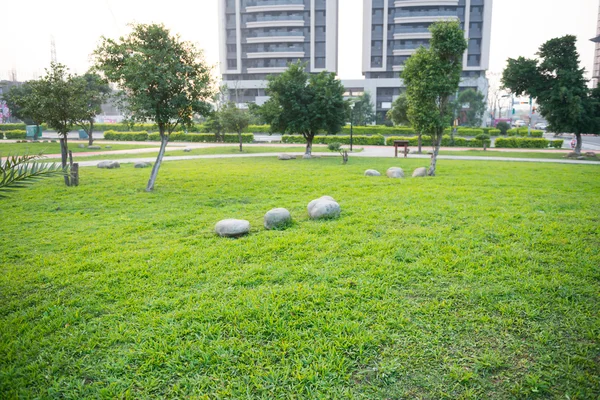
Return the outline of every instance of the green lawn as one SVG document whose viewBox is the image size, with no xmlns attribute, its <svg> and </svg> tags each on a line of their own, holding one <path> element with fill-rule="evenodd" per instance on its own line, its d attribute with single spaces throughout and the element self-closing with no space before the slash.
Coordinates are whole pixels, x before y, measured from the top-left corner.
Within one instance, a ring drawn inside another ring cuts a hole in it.
<svg viewBox="0 0 600 400">
<path fill-rule="evenodd" d="M 566 151 L 561 153 L 557 153 L 548 151 L 515 152 L 507 151 L 498 151 L 490 150 L 486 151 L 480 150 L 448 151 L 444 150 L 439 152 L 442 155 L 471 156 L 501 157 L 514 158 L 527 158 L 550 159 L 567 159 L 566 155 L 571 151 Z M 589 160 L 600 160 L 597 158 L 586 158 Z"/>
<path fill-rule="evenodd" d="M 338 158 L 288 161 L 261 158 L 201 160 L 164 163 L 154 193 L 143 192 L 150 170 L 124 165 L 118 170 L 81 169 L 81 187 L 65 188 L 59 178 L 41 181 L 2 200 L 0 244 L 0 392 L 3 398 L 36 398 L 373 399 L 597 399 L 600 392 L 600 167 L 585 165 L 553 165 L 466 161 L 440 161 L 438 177 L 400 180 L 363 177 L 364 169 L 400 166 L 409 172 L 427 160 L 353 159 L 344 167 Z M 339 200 L 343 213 L 338 220 L 314 222 L 307 219 L 306 206 L 311 199 L 328 194 Z M 237 240 L 217 238 L 212 231 L 216 222 L 224 218 L 245 218 L 252 223 L 251 235 Z M 288 207 L 296 222 L 286 231 L 266 231 L 261 227 L 264 213 L 274 207 Z"/>
<path fill-rule="evenodd" d="M 0 156 L 6 156 L 12 154 L 37 154 L 42 153 L 47 155 L 50 154 L 60 154 L 60 143 L 42 143 L 44 142 L 36 143 L 31 142 L 25 143 L 6 143 L 0 142 Z M 109 144 L 110 149 L 106 149 L 107 144 L 105 144 L 99 141 L 94 143 L 95 145 L 102 146 L 100 150 L 87 148 L 87 142 L 85 143 L 86 147 L 84 148 L 78 148 L 77 145 L 84 142 L 68 142 L 69 149 L 74 153 L 79 152 L 89 152 L 108 151 L 134 149 L 156 147 L 154 144 L 142 144 L 138 145 L 126 144 Z"/>
</svg>

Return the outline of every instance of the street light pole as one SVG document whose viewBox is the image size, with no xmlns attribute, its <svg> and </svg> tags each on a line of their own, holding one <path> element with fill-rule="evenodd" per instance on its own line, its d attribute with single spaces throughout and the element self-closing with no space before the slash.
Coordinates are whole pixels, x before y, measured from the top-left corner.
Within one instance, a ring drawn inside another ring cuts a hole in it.
<svg viewBox="0 0 600 400">
<path fill-rule="evenodd" d="M 351 126 L 350 133 L 350 150 L 352 153 L 353 149 L 353 112 L 355 104 L 353 103 L 350 104 L 351 111 L 351 115 L 350 128 Z"/>
</svg>

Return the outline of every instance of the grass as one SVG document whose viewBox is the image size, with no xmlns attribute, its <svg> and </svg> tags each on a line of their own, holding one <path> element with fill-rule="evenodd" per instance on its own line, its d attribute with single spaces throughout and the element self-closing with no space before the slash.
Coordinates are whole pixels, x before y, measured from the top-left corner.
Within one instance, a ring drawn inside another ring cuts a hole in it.
<svg viewBox="0 0 600 400">
<path fill-rule="evenodd" d="M 37 143 L 30 142 L 24 143 L 4 143 L 0 142 L 0 155 L 5 156 L 12 154 L 39 154 L 40 152 L 44 154 L 60 154 L 60 143 L 45 143 L 41 142 Z M 87 142 L 76 142 L 68 141 L 69 149 L 73 151 L 73 153 L 80 152 L 93 152 L 106 151 L 123 150 L 156 147 L 148 144 L 141 145 L 123 144 L 110 144 L 111 148 L 107 149 L 105 148 L 106 144 L 99 142 L 95 142 L 94 145 L 101 146 L 101 150 L 95 149 L 87 149 Z M 79 148 L 76 146 L 80 143 L 84 143 L 86 146 L 85 148 Z"/>
<path fill-rule="evenodd" d="M 490 150 L 486 151 L 480 150 L 447 151 L 443 150 L 444 151 L 440 151 L 440 155 L 471 156 L 500 157 L 515 158 L 525 158 L 548 159 L 567 159 L 566 155 L 571 151 L 566 151 L 559 153 L 547 151 L 516 152 L 506 151 L 500 151 Z M 587 157 L 586 160 L 600 160 L 597 158 L 591 157 Z"/>
<path fill-rule="evenodd" d="M 65 188 L 58 179 L 39 182 L 2 200 L 0 244 L 0 392 L 3 398 L 56 398 L 347 399 L 596 399 L 600 389 L 600 216 L 600 168 L 587 165 L 550 165 L 441 160 L 437 178 L 395 180 L 363 177 L 365 168 L 385 169 L 395 164 L 409 171 L 424 164 L 424 160 L 353 159 L 344 167 L 337 157 L 284 162 L 261 158 L 204 160 L 164 163 L 154 193 L 143 192 L 150 172 L 125 165 L 119 170 L 81 169 L 81 187 Z M 305 205 L 325 193 L 339 200 L 343 213 L 337 221 L 308 221 Z M 235 240 L 217 238 L 212 231 L 217 220 L 234 217 L 248 219 L 253 226 L 250 236 Z M 262 215 L 273 207 L 288 207 L 296 221 L 287 231 L 262 230 Z"/>
</svg>

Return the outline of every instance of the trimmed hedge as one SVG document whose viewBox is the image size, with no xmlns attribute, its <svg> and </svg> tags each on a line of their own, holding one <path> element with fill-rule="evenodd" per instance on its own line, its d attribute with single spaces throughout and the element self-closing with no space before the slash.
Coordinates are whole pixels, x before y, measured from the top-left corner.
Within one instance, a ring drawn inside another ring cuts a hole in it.
<svg viewBox="0 0 600 400">
<path fill-rule="evenodd" d="M 549 147 L 550 141 L 542 138 L 517 138 L 513 137 L 511 138 L 500 138 L 496 139 L 495 146 L 497 148 L 537 148 L 544 149 Z"/>
<path fill-rule="evenodd" d="M 511 137 L 515 136 L 526 137 L 528 136 L 528 128 L 524 127 L 526 128 L 520 127 L 522 128 L 516 128 L 510 129 L 507 131 L 507 135 Z M 531 130 L 531 137 L 538 138 L 542 138 L 543 136 L 544 131 L 540 130 Z"/>
<path fill-rule="evenodd" d="M 112 123 L 108 124 L 104 123 L 98 123 L 94 125 L 94 131 L 101 132 L 111 131 L 116 132 L 139 132 L 143 131 L 150 132 L 158 132 L 158 126 L 153 123 L 139 123 L 135 124 L 131 130 L 129 126 L 124 124 L 118 124 Z M 206 128 L 201 124 L 195 124 L 187 131 L 192 132 L 206 133 Z M 187 129 L 179 125 L 175 130 L 175 132 L 183 132 Z"/>
<path fill-rule="evenodd" d="M 172 142 L 178 142 L 211 143 L 215 143 L 217 142 L 215 134 L 207 133 L 172 133 L 170 140 Z M 237 134 L 227 134 L 223 135 L 223 143 L 239 143 L 239 139 Z M 254 135 L 251 133 L 242 133 L 242 143 L 252 143 L 254 140 Z M 147 136 L 150 141 L 160 141 L 160 133 L 152 133 Z"/>
<path fill-rule="evenodd" d="M 4 136 L 5 134 L 6 139 L 26 139 L 26 130 L 7 130 L 9 131 L 4 131 Z M 16 125 L 18 124 L 14 124 L 12 125 Z"/>
<path fill-rule="evenodd" d="M 473 147 L 471 148 L 483 147 L 483 144 L 481 140 L 473 139 L 469 139 L 461 137 L 454 137 L 454 144 L 452 144 L 452 138 L 448 135 L 443 135 L 441 146 L 444 147 Z M 409 146 L 415 147 L 418 146 L 418 136 L 416 137 L 387 137 L 386 146 L 393 146 L 394 140 L 409 140 Z M 431 136 L 423 135 L 422 138 L 422 146 L 432 146 L 432 140 Z M 486 147 L 490 147 L 491 142 L 488 138 L 486 141 Z"/>
<path fill-rule="evenodd" d="M 148 132 L 144 131 L 134 132 L 123 132 L 109 131 L 104 131 L 104 140 L 127 141 L 144 141 L 148 140 Z"/>
<path fill-rule="evenodd" d="M 561 149 L 563 146 L 564 140 L 551 140 L 550 143 L 550 147 L 552 147 L 556 149 Z"/>
<path fill-rule="evenodd" d="M 313 144 L 322 144 L 339 143 L 345 145 L 350 144 L 350 136 L 332 135 L 324 136 L 326 135 L 316 135 L 313 140 Z M 371 135 L 373 136 L 357 135 L 353 135 L 353 145 L 385 145 L 385 138 L 381 135 Z M 307 142 L 302 135 L 282 135 L 282 143 L 304 144 Z"/>
<path fill-rule="evenodd" d="M 0 131 L 12 131 L 21 130 L 25 131 L 26 129 L 26 124 L 22 123 L 8 123 L 6 124 L 0 124 Z"/>
</svg>

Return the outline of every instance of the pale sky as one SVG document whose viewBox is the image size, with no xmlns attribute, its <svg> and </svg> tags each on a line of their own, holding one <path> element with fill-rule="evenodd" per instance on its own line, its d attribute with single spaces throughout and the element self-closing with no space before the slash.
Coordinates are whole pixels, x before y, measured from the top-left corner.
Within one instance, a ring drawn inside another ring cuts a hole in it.
<svg viewBox="0 0 600 400">
<path fill-rule="evenodd" d="M 2 0 L 0 7 L 0 27 L 3 37 L 0 41 L 0 80 L 8 79 L 12 70 L 16 70 L 18 80 L 27 80 L 42 75 L 50 63 L 51 53 L 50 48 L 51 36 L 55 38 L 57 59 L 76 73 L 84 73 L 90 65 L 90 55 L 96 47 L 102 35 L 113 38 L 126 34 L 130 22 L 147 23 L 154 22 L 161 23 L 187 40 L 194 42 L 205 51 L 206 60 L 215 67 L 215 75 L 218 75 L 219 46 L 218 41 L 217 0 L 95 0 Z M 571 34 L 578 36 L 578 48 L 582 64 L 591 78 L 594 44 L 588 40 L 595 36 L 598 17 L 598 0 L 494 0 L 493 11 L 490 72 L 500 74 L 508 58 L 521 56 L 532 57 L 542 43 L 551 38 Z M 362 31 L 362 0 L 339 0 L 340 6 L 339 76 L 343 79 L 362 79 L 361 67 Z"/>
</svg>

